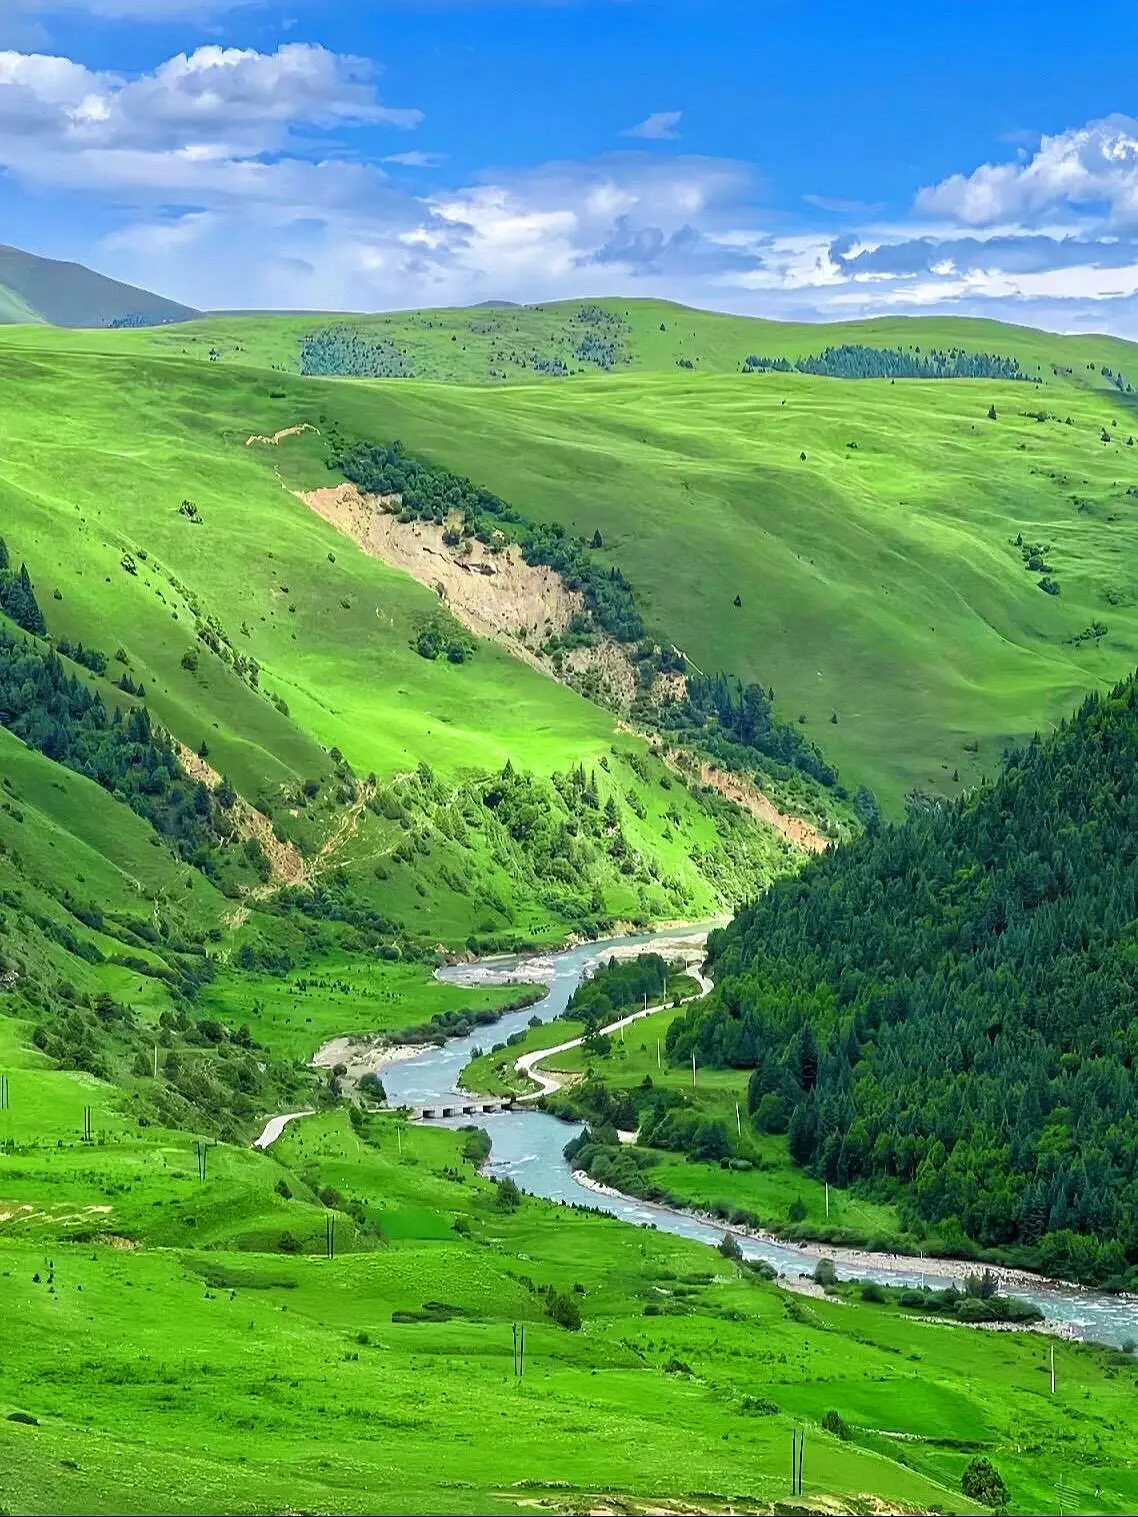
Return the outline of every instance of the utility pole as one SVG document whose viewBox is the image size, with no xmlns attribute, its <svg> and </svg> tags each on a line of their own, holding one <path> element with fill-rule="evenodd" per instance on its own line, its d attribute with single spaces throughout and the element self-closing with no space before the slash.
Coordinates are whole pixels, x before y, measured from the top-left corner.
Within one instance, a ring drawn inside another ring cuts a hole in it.
<svg viewBox="0 0 1138 1517">
<path fill-rule="evenodd" d="M 661 1057 L 661 1047 L 660 1040 L 657 1040 L 657 1061 L 658 1071 L 662 1068 Z"/>
<path fill-rule="evenodd" d="M 1053 1342 L 1050 1347 L 1050 1390 L 1052 1395 L 1055 1395 L 1056 1385 L 1055 1356 L 1055 1348 Z"/>
<path fill-rule="evenodd" d="M 692 1068 L 693 1088 L 695 1087 L 697 1082 L 696 1073 L 696 1056 L 693 1048 L 692 1057 Z"/>
<path fill-rule="evenodd" d="M 830 1214 L 829 1193 L 829 1185 L 827 1181 L 825 1184 L 825 1213 L 827 1220 Z"/>
<path fill-rule="evenodd" d="M 803 1474 L 805 1431 L 803 1427 L 799 1439 L 798 1462 L 798 1494 L 801 1495 L 803 1490 Z"/>
<path fill-rule="evenodd" d="M 7 1110 L 9 1107 L 9 1096 L 8 1077 L 5 1075 L 0 1075 L 0 1110 Z"/>
<path fill-rule="evenodd" d="M 159 1048 L 157 1042 L 154 1046 L 153 1061 L 153 1077 L 156 1081 L 158 1078 L 158 1070 Z"/>
<path fill-rule="evenodd" d="M 737 1123 L 737 1132 L 740 1137 L 741 1135 L 741 1119 L 740 1106 L 737 1100 L 735 1104 Z"/>
</svg>

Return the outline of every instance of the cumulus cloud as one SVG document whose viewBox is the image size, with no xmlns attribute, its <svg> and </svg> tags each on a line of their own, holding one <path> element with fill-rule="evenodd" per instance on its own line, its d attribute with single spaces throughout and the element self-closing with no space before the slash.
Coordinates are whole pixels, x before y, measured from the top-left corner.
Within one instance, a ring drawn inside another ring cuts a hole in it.
<svg viewBox="0 0 1138 1517">
<path fill-rule="evenodd" d="M 852 198 L 806 197 L 822 225 L 806 230 L 760 206 L 759 179 L 747 163 L 640 146 L 582 161 L 568 159 L 457 177 L 445 171 L 445 154 L 399 147 L 390 134 L 417 125 L 420 112 L 379 98 L 373 64 L 312 45 L 291 44 L 270 53 L 209 46 L 176 56 L 140 76 L 96 70 L 46 52 L 0 51 L 0 173 L 34 191 L 50 189 L 68 206 L 97 198 L 114 226 L 95 247 L 52 248 L 202 307 L 371 309 L 628 293 L 798 320 L 927 310 L 999 316 L 1074 329 L 1138 330 L 1138 123 L 1116 116 L 1042 140 L 1008 164 L 987 165 L 920 191 L 914 212 L 884 224 L 880 208 Z M 662 111 L 630 131 L 645 144 L 674 138 L 681 113 Z M 156 15 L 164 0 L 91 0 L 91 4 L 130 4 Z M 396 170 L 435 169 L 425 193 L 419 176 Z"/>
<path fill-rule="evenodd" d="M 682 118 L 682 112 L 677 110 L 652 113 L 644 120 L 626 129 L 621 135 L 644 140 L 676 140 L 679 136 L 678 126 Z"/>
<path fill-rule="evenodd" d="M 65 58 L 0 51 L 0 165 L 27 184 L 205 209 L 222 201 L 291 205 L 297 210 L 345 203 L 379 191 L 382 169 L 353 160 L 332 143 L 314 162 L 310 143 L 297 144 L 298 133 L 370 126 L 413 127 L 422 116 L 417 110 L 390 107 L 378 101 L 371 64 L 308 44 L 288 44 L 271 54 L 209 46 L 170 59 L 151 72 L 135 78 L 90 70 Z"/>
<path fill-rule="evenodd" d="M 1138 223 L 1138 120 L 1118 113 L 1051 136 L 1042 137 L 1036 150 L 1011 162 L 983 164 L 968 175 L 959 173 L 920 191 L 915 201 L 918 211 L 976 226 L 1018 221 L 1035 222 L 1061 209 L 1101 213 L 1116 223 L 1127 225 Z"/>
</svg>

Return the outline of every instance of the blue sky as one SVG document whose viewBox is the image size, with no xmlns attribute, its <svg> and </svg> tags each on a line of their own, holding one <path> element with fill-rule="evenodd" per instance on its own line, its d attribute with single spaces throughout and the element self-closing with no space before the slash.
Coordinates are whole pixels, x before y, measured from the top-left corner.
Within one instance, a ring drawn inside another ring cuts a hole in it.
<svg viewBox="0 0 1138 1517">
<path fill-rule="evenodd" d="M 0 0 L 0 240 L 89 264 L 200 306 L 370 309 L 612 293 L 666 296 L 705 306 L 801 320 L 940 310 L 1138 336 L 1138 123 L 1133 70 L 1138 10 L 1119 4 L 960 0 L 846 0 L 498 0 L 289 0 Z"/>
</svg>

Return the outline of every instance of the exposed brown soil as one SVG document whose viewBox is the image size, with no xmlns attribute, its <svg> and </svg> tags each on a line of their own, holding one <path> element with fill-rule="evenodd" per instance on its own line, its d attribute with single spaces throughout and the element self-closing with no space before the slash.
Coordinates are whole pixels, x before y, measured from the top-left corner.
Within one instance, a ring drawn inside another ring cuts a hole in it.
<svg viewBox="0 0 1138 1517">
<path fill-rule="evenodd" d="M 238 834 L 242 839 L 257 838 L 270 862 L 272 887 L 302 884 L 307 875 L 304 858 L 294 844 L 277 838 L 267 817 L 238 795 L 231 812 Z M 193 750 L 179 743 L 177 749 L 180 762 L 191 778 L 203 782 L 212 792 L 222 784 L 222 776 Z"/>
<path fill-rule="evenodd" d="M 436 593 L 454 616 L 476 635 L 498 642 L 514 655 L 555 678 L 561 678 L 608 708 L 627 714 L 636 692 L 637 673 L 626 651 L 612 639 L 565 654 L 560 674 L 540 649 L 551 635 L 565 633 L 575 613 L 584 610 L 583 595 L 567 589 L 554 569 L 527 564 L 516 546 L 489 546 L 468 538 L 453 546 L 444 541 L 444 527 L 430 523 L 399 521 L 400 496 L 364 496 L 353 483 L 298 493 L 305 503 L 370 555 L 406 572 Z M 663 755 L 673 767 L 709 785 L 771 827 L 793 845 L 811 853 L 824 852 L 830 842 L 808 822 L 784 813 L 750 781 L 708 763 L 700 764 L 677 750 Z M 682 699 L 687 689 L 683 674 L 658 675 L 652 693 L 658 701 Z"/>
<path fill-rule="evenodd" d="M 720 768 L 710 763 L 693 760 L 693 755 L 684 750 L 674 749 L 664 753 L 665 761 L 678 771 L 690 777 L 698 776 L 700 782 L 713 788 L 773 828 L 791 844 L 810 853 L 821 854 L 831 846 L 831 840 L 803 819 L 782 812 L 762 790 L 744 776 Z"/>
<path fill-rule="evenodd" d="M 271 436 L 261 435 L 251 435 L 246 441 L 246 446 L 250 447 L 256 444 L 277 445 L 283 440 L 307 432 L 317 432 L 318 428 L 308 423 L 303 423 L 284 428 Z"/>
<path fill-rule="evenodd" d="M 469 538 L 453 548 L 443 541 L 444 527 L 417 521 L 398 521 L 399 496 L 365 496 L 351 483 L 299 494 L 303 501 L 370 555 L 401 569 L 437 593 L 457 619 L 477 635 L 506 645 L 514 655 L 550 673 L 538 649 L 552 633 L 563 633 L 584 603 L 580 594 L 566 590 L 557 574 L 551 568 L 526 564 L 517 547 L 492 548 Z"/>
</svg>

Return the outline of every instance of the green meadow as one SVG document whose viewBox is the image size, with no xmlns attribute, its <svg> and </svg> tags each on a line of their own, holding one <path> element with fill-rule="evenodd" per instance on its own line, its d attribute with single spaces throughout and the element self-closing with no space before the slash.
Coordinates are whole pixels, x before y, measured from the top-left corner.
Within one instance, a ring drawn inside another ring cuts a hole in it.
<svg viewBox="0 0 1138 1517">
<path fill-rule="evenodd" d="M 916 1321 L 892 1305 L 796 1298 L 701 1246 L 529 1199 L 510 1207 L 462 1156 L 464 1135 L 378 1118 L 354 1125 L 340 1112 L 293 1126 L 269 1156 L 211 1150 L 217 1176 L 197 1181 L 190 1153 L 165 1134 L 133 1152 L 126 1141 L 56 1149 L 57 1190 L 97 1207 L 147 1247 L 85 1242 L 67 1217 L 6 1224 L 0 1244 L 7 1335 L 0 1371 L 0 1421 L 0 1499 L 11 1511 L 389 1510 L 518 1512 L 537 1503 L 562 1512 L 618 1502 L 630 1510 L 768 1510 L 787 1499 L 791 1429 L 806 1430 L 803 1508 L 860 1511 L 873 1498 L 894 1510 L 978 1510 L 958 1493 L 961 1469 L 977 1450 L 991 1456 L 1012 1490 L 1012 1511 L 1057 1512 L 1056 1481 L 1075 1492 L 1079 1509 L 1121 1513 L 1133 1508 L 1132 1363 L 1117 1353 L 1061 1344 L 1056 1397 L 1048 1395 L 1047 1340 Z M 350 1250 L 334 1260 L 315 1257 L 314 1225 L 333 1214 Z M 549 1317 L 547 1287 L 577 1303 L 580 1329 L 563 1327 Z M 513 1325 L 526 1325 L 524 1378 L 514 1375 Z M 263 1251 L 286 1231 L 301 1242 L 301 1253 Z M 819 1426 L 831 1409 L 846 1423 L 845 1440 Z"/>
</svg>

